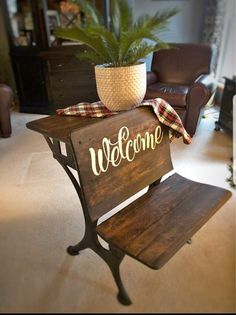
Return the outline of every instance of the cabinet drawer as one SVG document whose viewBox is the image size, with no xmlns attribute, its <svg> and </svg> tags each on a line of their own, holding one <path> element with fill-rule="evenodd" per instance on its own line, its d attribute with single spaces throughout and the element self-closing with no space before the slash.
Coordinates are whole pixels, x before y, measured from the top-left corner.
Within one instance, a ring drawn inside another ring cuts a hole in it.
<svg viewBox="0 0 236 315">
<path fill-rule="evenodd" d="M 72 88 L 64 88 L 60 90 L 56 90 L 50 91 L 53 93 L 51 93 L 54 105 L 55 104 L 63 104 L 68 105 L 75 104 L 79 102 L 90 102 L 97 101 L 98 99 L 96 88 L 94 85 L 94 87 L 90 85 L 91 86 L 76 86 Z"/>
<path fill-rule="evenodd" d="M 52 74 L 50 74 L 49 79 L 51 88 L 54 90 L 55 89 L 70 88 L 75 88 L 79 86 L 96 85 L 95 80 L 95 75 L 92 73 L 85 72 L 81 71 L 82 72 L 56 72 Z"/>
<path fill-rule="evenodd" d="M 77 58 L 73 56 L 73 57 L 49 59 L 50 60 L 47 60 L 48 69 L 50 73 L 56 72 L 60 72 L 67 71 L 76 72 L 81 70 L 85 71 L 89 71 L 89 70 L 93 71 L 94 67 L 94 66 L 85 62 L 82 62 Z"/>
</svg>

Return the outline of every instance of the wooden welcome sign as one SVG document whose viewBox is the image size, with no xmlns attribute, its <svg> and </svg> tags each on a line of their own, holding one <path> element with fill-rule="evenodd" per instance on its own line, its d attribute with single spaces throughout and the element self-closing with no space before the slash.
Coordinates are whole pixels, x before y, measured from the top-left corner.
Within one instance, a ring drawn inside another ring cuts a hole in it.
<svg viewBox="0 0 236 315">
<path fill-rule="evenodd" d="M 169 147 L 168 129 L 164 125 L 160 124 L 154 113 L 148 108 L 138 108 L 106 119 L 102 119 L 93 124 L 73 132 L 71 137 L 78 163 L 78 168 L 81 185 L 86 203 L 92 220 L 96 220 L 102 215 L 150 184 L 165 174 L 172 169 Z"/>
</svg>

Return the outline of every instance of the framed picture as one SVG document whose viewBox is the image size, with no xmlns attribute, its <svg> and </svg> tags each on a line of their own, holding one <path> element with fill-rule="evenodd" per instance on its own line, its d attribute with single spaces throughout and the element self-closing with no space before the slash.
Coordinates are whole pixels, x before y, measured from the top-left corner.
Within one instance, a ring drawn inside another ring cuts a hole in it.
<svg viewBox="0 0 236 315">
<path fill-rule="evenodd" d="M 50 30 L 54 30 L 58 28 L 59 26 L 60 28 L 60 19 L 58 11 L 54 10 L 47 10 L 47 15 L 49 27 Z"/>
</svg>

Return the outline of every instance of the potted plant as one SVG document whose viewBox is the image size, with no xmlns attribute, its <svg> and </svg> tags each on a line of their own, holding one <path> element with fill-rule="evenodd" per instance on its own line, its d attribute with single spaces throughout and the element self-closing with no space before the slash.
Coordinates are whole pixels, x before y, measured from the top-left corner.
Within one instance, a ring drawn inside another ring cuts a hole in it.
<svg viewBox="0 0 236 315">
<path fill-rule="evenodd" d="M 87 0 L 78 1 L 80 9 L 85 15 L 86 19 L 80 26 L 66 29 L 61 28 L 55 32 L 55 35 L 60 38 L 73 41 L 78 41 L 88 46 L 89 50 L 78 54 L 77 57 L 81 59 L 88 60 L 95 64 L 95 74 L 97 90 L 99 97 L 106 107 L 112 111 L 117 111 L 130 109 L 140 103 L 144 98 L 146 91 L 146 63 L 140 61 L 152 52 L 165 48 L 169 48 L 169 45 L 160 40 L 158 36 L 160 32 L 166 29 L 169 19 L 177 13 L 178 9 L 167 10 L 161 13 L 157 12 L 152 16 L 146 15 L 140 16 L 134 23 L 132 9 L 125 0 L 110 0 L 110 22 L 107 28 L 105 22 L 93 3 Z"/>
</svg>

